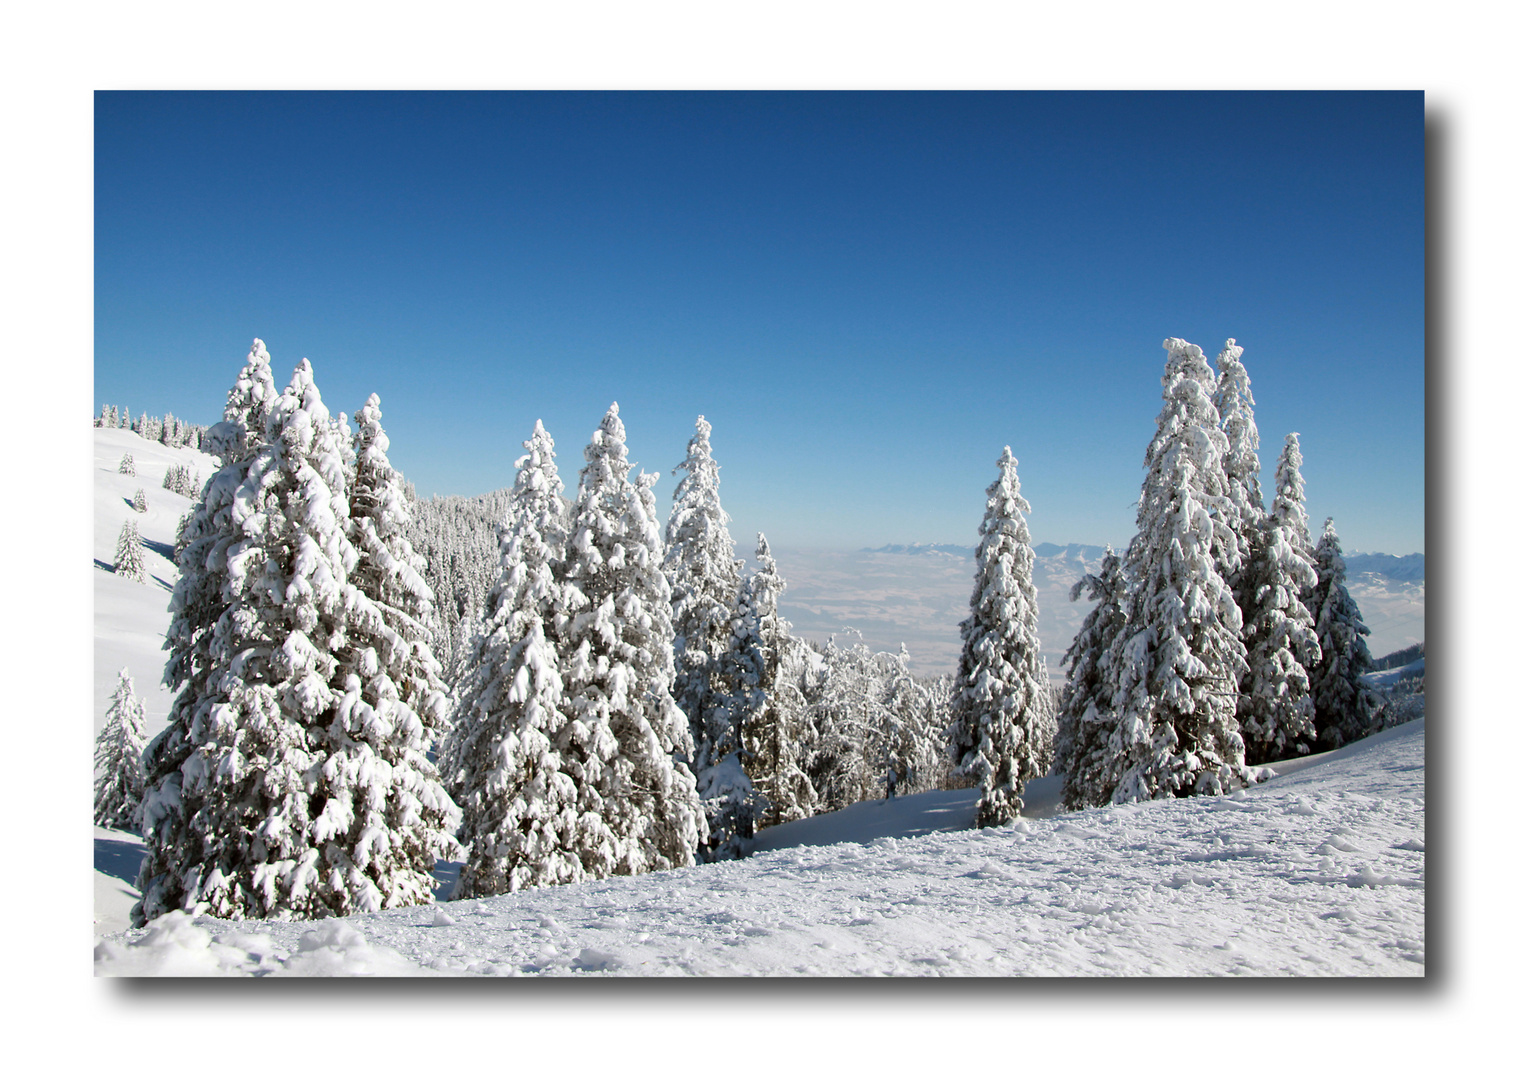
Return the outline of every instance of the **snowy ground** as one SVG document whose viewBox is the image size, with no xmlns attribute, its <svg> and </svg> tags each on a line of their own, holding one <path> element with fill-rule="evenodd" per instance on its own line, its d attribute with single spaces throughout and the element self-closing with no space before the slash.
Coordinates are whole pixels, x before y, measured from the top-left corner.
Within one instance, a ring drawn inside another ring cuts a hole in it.
<svg viewBox="0 0 1530 1080">
<path fill-rule="evenodd" d="M 94 642 L 92 736 L 104 727 L 106 710 L 117 684 L 118 671 L 126 665 L 134 680 L 136 695 L 146 701 L 146 732 L 152 736 L 164 727 L 174 696 L 159 684 L 167 655 L 161 648 L 169 622 L 167 607 L 176 572 L 170 557 L 178 521 L 194 502 L 161 487 L 166 470 L 173 464 L 185 464 L 205 482 L 216 468 L 216 459 L 189 448 L 171 448 L 144 439 L 125 429 L 95 429 L 93 471 Z M 113 574 L 118 535 L 125 520 L 134 518 L 145 545 L 146 582 L 138 583 Z M 117 470 L 124 453 L 133 454 L 137 476 L 121 475 Z M 141 487 L 145 493 L 148 510 L 140 514 L 130 508 L 134 494 Z"/>
<path fill-rule="evenodd" d="M 1423 975 L 1424 970 L 1424 724 L 1417 721 L 1339 751 L 1283 764 L 1280 777 L 1234 797 L 1170 801 L 1023 819 L 1012 828 L 971 830 L 971 795 L 936 792 L 858 807 L 762 833 L 759 852 L 748 860 L 315 923 L 227 922 L 171 914 L 144 930 L 107 934 L 95 948 L 98 975 L 767 975 Z"/>
</svg>

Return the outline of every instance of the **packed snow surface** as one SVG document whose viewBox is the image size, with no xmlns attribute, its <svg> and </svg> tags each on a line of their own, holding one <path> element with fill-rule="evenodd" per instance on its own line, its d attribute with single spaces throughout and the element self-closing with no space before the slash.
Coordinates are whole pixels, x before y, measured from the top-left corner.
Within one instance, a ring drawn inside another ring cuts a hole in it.
<svg viewBox="0 0 1530 1080">
<path fill-rule="evenodd" d="M 1424 971 L 1424 723 L 1421 719 L 1328 754 L 1280 764 L 1280 777 L 1230 797 L 1163 801 L 1023 819 L 1010 828 L 970 830 L 970 793 L 938 792 L 869 804 L 762 832 L 756 854 L 745 860 L 313 923 L 228 922 L 171 913 L 142 930 L 111 933 L 96 941 L 95 968 L 98 975 L 1003 975 L 1422 975 Z"/>
</svg>

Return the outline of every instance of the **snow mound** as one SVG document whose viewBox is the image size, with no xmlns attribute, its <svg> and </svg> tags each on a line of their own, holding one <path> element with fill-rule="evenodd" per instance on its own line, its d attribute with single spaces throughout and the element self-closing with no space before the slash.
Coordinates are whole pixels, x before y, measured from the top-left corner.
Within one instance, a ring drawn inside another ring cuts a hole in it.
<svg viewBox="0 0 1530 1080">
<path fill-rule="evenodd" d="M 362 934 L 344 920 L 330 919 L 303 933 L 294 951 L 278 948 L 270 935 L 227 929 L 216 932 L 210 926 L 221 925 L 207 919 L 207 925 L 182 911 L 173 911 L 151 922 L 133 945 L 107 940 L 98 941 L 95 951 L 96 974 L 122 976 L 411 976 L 435 974 L 405 959 L 394 950 L 369 944 Z"/>
</svg>

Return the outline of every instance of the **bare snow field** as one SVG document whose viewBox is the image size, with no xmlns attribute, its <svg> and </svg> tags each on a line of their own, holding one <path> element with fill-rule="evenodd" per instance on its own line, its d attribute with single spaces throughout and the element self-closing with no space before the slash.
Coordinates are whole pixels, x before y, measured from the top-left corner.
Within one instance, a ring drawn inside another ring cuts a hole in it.
<svg viewBox="0 0 1530 1080">
<path fill-rule="evenodd" d="M 763 831 L 746 860 L 314 923 L 226 922 L 174 913 L 137 932 L 126 929 L 143 842 L 131 834 L 95 829 L 95 970 L 98 975 L 1418 975 L 1424 974 L 1424 720 L 1419 720 L 1335 752 L 1281 764 L 1278 778 L 1230 798 L 1181 800 L 1057 814 L 1057 777 L 1030 783 L 1025 817 L 1012 828 L 973 830 L 974 792 L 936 792 L 868 804 Z M 214 460 L 193 450 L 166 448 L 124 430 L 95 430 L 94 576 L 95 654 L 93 731 L 100 732 L 119 668 L 127 665 L 146 704 L 148 734 L 163 728 L 172 696 L 160 686 L 175 524 L 191 502 L 161 487 L 166 467 L 179 462 L 208 477 Z M 820 637 L 857 624 L 875 649 L 894 649 L 905 640 L 920 672 L 950 669 L 971 585 L 970 557 L 887 553 L 780 553 L 778 560 L 789 587 L 782 607 L 799 634 Z M 1377 656 L 1422 636 L 1423 587 L 1351 586 L 1375 632 L 1370 643 Z M 1082 564 L 1061 556 L 1037 560 L 1043 638 L 1054 673 L 1086 606 L 1065 601 Z M 119 529 L 131 515 L 145 539 L 149 581 L 137 584 L 110 573 Z M 135 455 L 137 477 L 117 474 L 123 452 Z M 141 486 L 150 509 L 138 515 L 129 504 Z M 456 868 L 440 864 L 443 897 Z"/>
<path fill-rule="evenodd" d="M 93 580 L 94 601 L 93 736 L 104 727 L 106 710 L 117 685 L 117 672 L 126 665 L 134 679 L 136 696 L 146 701 L 146 732 L 151 737 L 165 726 L 174 694 L 159 685 L 167 655 L 161 648 L 169 623 L 168 604 L 176 573 L 171 557 L 178 521 L 194 501 L 161 487 L 166 471 L 173 464 L 186 465 L 204 481 L 216 470 L 216 459 L 193 449 L 168 447 L 149 441 L 126 429 L 94 429 Z M 146 582 L 138 583 L 112 573 L 119 532 L 127 519 L 134 519 L 145 544 Z M 120 475 L 117 468 L 125 452 L 134 455 L 137 476 Z M 131 505 L 136 490 L 144 489 L 148 510 L 137 514 Z"/>
<path fill-rule="evenodd" d="M 897 652 L 901 642 L 907 644 L 913 673 L 924 676 L 954 671 L 960 647 L 959 625 L 968 615 L 975 563 L 970 551 L 964 556 L 934 549 L 915 553 L 777 548 L 772 550 L 787 587 L 780 600 L 780 610 L 799 636 L 822 641 L 835 634 L 843 645 L 855 640 L 844 633 L 846 627 L 856 628 L 874 651 Z M 1038 596 L 1039 634 L 1051 679 L 1060 683 L 1064 677 L 1063 658 L 1091 605 L 1086 597 L 1071 603 L 1068 593 L 1084 572 L 1098 572 L 1099 556 L 1084 560 L 1076 553 L 1036 557 L 1032 577 Z M 1425 639 L 1425 583 L 1393 581 L 1374 573 L 1351 574 L 1346 584 L 1371 630 L 1367 645 L 1377 658 Z"/>
<path fill-rule="evenodd" d="M 143 930 L 111 933 L 96 941 L 97 975 L 232 975 L 693 976 L 1424 975 L 1424 723 L 1416 721 L 1332 753 L 1281 765 L 1282 776 L 1229 798 L 1173 800 L 1023 819 L 1011 828 L 950 831 L 971 820 L 971 794 L 937 792 L 858 807 L 762 832 L 757 855 L 744 860 L 320 922 L 227 922 L 172 913 Z M 796 846 L 777 846 L 784 830 Z"/>
</svg>

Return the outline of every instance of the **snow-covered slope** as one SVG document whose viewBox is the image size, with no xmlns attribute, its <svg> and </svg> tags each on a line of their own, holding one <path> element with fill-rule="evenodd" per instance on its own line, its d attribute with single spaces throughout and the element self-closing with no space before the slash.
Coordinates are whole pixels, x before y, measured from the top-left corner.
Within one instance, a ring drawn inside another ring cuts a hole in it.
<svg viewBox="0 0 1530 1080">
<path fill-rule="evenodd" d="M 93 491 L 94 629 L 93 731 L 98 734 L 105 722 L 105 713 L 122 667 L 127 667 L 134 680 L 136 695 L 146 701 L 146 731 L 151 737 L 164 727 L 174 695 L 159 685 L 167 655 L 160 649 L 169 624 L 167 605 L 176 575 L 171 556 L 177 523 L 194 501 L 161 487 L 166 471 L 173 464 L 186 465 L 205 482 L 216 468 L 216 459 L 192 449 L 167 447 L 123 429 L 94 429 Z M 146 582 L 140 583 L 113 574 L 118 536 L 125 520 L 134 519 L 145 544 Z M 118 467 L 124 453 L 134 456 L 137 476 L 119 474 Z M 148 511 L 137 514 L 130 505 L 139 487 L 145 492 Z"/>
<path fill-rule="evenodd" d="M 316 923 L 232 923 L 170 914 L 144 930 L 107 935 L 95 948 L 97 974 L 350 975 L 1420 975 L 1424 974 L 1424 724 L 1419 720 L 1335 752 L 1281 765 L 1282 776 L 1233 797 L 1178 800 L 1075 812 L 998 829 L 922 832 L 934 814 L 947 829 L 961 817 L 948 792 L 858 807 L 799 825 L 793 846 L 775 847 L 770 830 L 761 835 L 761 852 L 746 860 Z M 878 818 L 880 836 L 856 843 L 869 818 Z"/>
</svg>

